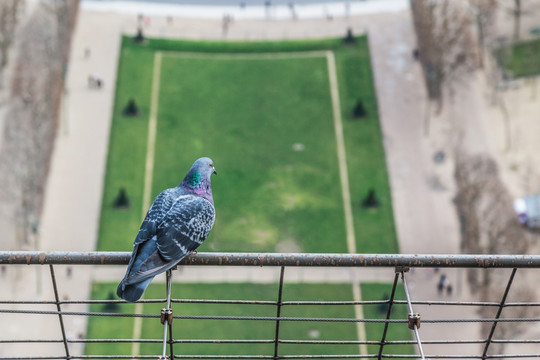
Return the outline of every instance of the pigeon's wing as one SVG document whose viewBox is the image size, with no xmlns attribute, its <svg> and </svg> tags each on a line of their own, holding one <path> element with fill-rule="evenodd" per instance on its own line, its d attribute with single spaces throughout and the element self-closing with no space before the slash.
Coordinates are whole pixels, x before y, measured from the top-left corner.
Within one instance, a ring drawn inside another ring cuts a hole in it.
<svg viewBox="0 0 540 360">
<path fill-rule="evenodd" d="M 138 283 L 155 276 L 171 268 L 176 265 L 177 261 L 167 261 L 162 258 L 157 250 L 156 237 L 154 237 L 141 246 L 140 256 L 135 262 L 133 267 L 134 271 L 125 278 L 124 283 L 127 285 Z"/>
<path fill-rule="evenodd" d="M 161 192 L 155 199 L 147 213 L 142 223 L 134 243 L 134 246 L 146 241 L 151 238 L 156 234 L 158 224 L 162 222 L 174 203 L 175 198 L 174 189 L 168 189 Z"/>
<path fill-rule="evenodd" d="M 205 239 L 209 233 L 214 223 L 215 217 L 215 210 L 213 204 L 205 198 L 194 195 L 185 195 L 179 197 L 165 217 L 163 222 L 158 225 L 157 234 L 157 246 L 159 253 L 164 260 L 169 261 L 179 261 L 196 249 Z"/>
<path fill-rule="evenodd" d="M 164 217 L 170 209 L 174 201 L 174 193 L 173 189 L 167 189 L 160 193 L 156 198 L 147 213 L 142 223 L 134 242 L 134 248 L 126 271 L 125 280 L 129 278 L 131 283 L 133 282 L 133 274 L 132 267 L 135 273 L 141 272 L 140 268 L 145 263 L 151 264 L 147 260 L 155 250 L 155 239 L 153 245 L 154 249 L 150 251 L 151 245 L 143 246 L 156 235 L 157 225 L 162 222 Z"/>
<path fill-rule="evenodd" d="M 140 282 L 155 276 L 171 268 L 200 245 L 210 231 L 214 223 L 215 213 L 213 205 L 207 200 L 201 197 L 193 195 L 182 195 L 169 205 L 170 199 L 158 197 L 149 211 L 137 236 L 133 253 L 124 282 L 127 285 Z M 170 210 L 163 215 L 163 209 L 168 206 Z M 164 205 L 154 208 L 161 201 Z"/>
</svg>

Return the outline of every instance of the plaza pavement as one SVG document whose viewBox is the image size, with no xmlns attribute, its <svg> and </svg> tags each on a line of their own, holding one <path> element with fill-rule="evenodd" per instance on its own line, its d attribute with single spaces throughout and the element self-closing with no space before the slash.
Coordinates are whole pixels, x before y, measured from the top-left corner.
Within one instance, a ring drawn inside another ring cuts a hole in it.
<svg viewBox="0 0 540 360">
<path fill-rule="evenodd" d="M 459 236 L 451 199 L 453 184 L 450 163 L 436 164 L 432 161 L 433 152 L 441 147 L 437 136 L 425 137 L 423 131 L 425 108 L 425 93 L 419 65 L 410 57 L 414 46 L 414 37 L 409 11 L 401 11 L 358 16 L 292 20 L 234 20 L 224 34 L 221 19 L 184 19 L 153 16 L 145 21 L 144 31 L 148 36 L 177 37 L 196 39 L 237 39 L 241 40 L 311 38 L 342 36 L 349 26 L 356 33 L 369 32 L 372 58 L 393 201 L 400 250 L 404 253 L 459 253 Z M 59 133 L 56 143 L 47 190 L 40 236 L 40 250 L 91 251 L 96 247 L 100 209 L 121 33 L 134 34 L 138 21 L 135 14 L 107 13 L 82 10 L 79 15 L 72 48 Z M 78 266 L 69 274 L 66 267 L 57 268 L 60 297 L 88 298 L 92 279 L 119 280 L 124 269 L 107 271 Z M 11 284 L 10 299 L 53 299 L 48 268 L 27 272 L 22 267 L 5 274 Z M 57 317 L 38 317 L 30 328 L 13 323 L 0 329 L 0 338 L 20 337 L 59 338 Z M 429 271 L 417 271 L 410 275 L 410 286 L 414 299 L 436 298 L 437 275 Z M 420 331 L 423 339 L 477 339 L 477 326 L 455 327 L 449 325 L 434 331 Z M 459 270 L 446 272 L 457 290 L 453 296 L 468 300 L 468 292 Z M 64 317 L 71 338 L 85 332 L 86 320 L 79 317 Z M 423 316 L 475 317 L 466 309 L 458 309 L 443 315 L 434 308 L 425 308 Z M 11 356 L 22 350 L 28 355 L 28 346 L 0 347 L 0 356 Z M 39 347 L 39 355 L 56 354 L 62 351 L 62 343 Z M 94 73 L 104 80 L 102 89 L 88 89 L 87 78 Z M 391 281 L 392 274 L 375 275 L 373 271 L 360 272 L 366 279 Z M 246 280 L 233 270 L 221 273 L 222 281 Z M 334 271 L 320 274 L 322 280 L 342 279 L 350 276 Z M 193 275 L 191 269 L 184 269 L 176 278 L 198 277 L 202 282 L 206 275 Z M 306 272 L 294 275 L 290 279 L 310 279 L 314 274 Z M 463 353 L 464 349 L 454 348 L 449 353 Z M 84 309 L 71 304 L 67 310 Z M 85 49 L 90 49 L 90 55 L 85 57 Z M 81 350 L 73 346 L 73 353 Z M 273 280 L 273 273 L 266 276 Z"/>
</svg>

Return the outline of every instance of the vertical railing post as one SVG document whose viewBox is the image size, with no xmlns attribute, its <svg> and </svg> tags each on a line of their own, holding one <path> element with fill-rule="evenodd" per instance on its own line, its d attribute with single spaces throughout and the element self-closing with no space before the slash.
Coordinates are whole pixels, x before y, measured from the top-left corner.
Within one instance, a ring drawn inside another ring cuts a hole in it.
<svg viewBox="0 0 540 360">
<path fill-rule="evenodd" d="M 66 359 L 70 359 L 71 357 L 69 351 L 69 349 L 66 335 L 60 303 L 56 281 L 53 265 L 51 264 L 49 265 L 51 276 L 54 292 L 56 304 L 57 309 L 59 318 L 60 326 L 62 334 L 65 352 L 66 354 Z"/>
<path fill-rule="evenodd" d="M 496 315 L 485 345 L 482 356 L 483 360 L 487 358 L 487 352 L 492 341 L 492 338 L 503 309 L 506 302 L 507 297 L 515 275 L 518 268 L 513 268 L 511 275 L 507 284 Z"/>
<path fill-rule="evenodd" d="M 284 276 L 284 271 L 285 267 L 281 265 L 280 278 L 278 294 L 276 321 L 275 333 L 274 346 L 274 360 L 278 359 L 279 353 L 279 335 L 280 321 L 282 301 L 282 296 Z"/>
<path fill-rule="evenodd" d="M 379 349 L 378 358 L 380 360 L 382 356 L 383 349 L 386 342 L 386 336 L 389 324 L 388 320 L 389 320 L 391 315 L 395 294 L 400 272 L 396 269 L 391 295 L 389 301 L 386 317 L 386 321 L 384 327 L 382 336 Z"/>
<path fill-rule="evenodd" d="M 408 267 L 406 270 L 401 270 L 402 281 L 407 302 L 409 311 L 408 320 L 408 325 L 410 329 L 414 331 L 415 337 L 420 355 L 420 359 L 425 359 L 424 351 L 423 350 L 421 341 L 419 335 L 418 329 L 420 325 L 420 315 L 413 312 L 413 310 L 407 285 L 404 274 L 405 271 L 408 271 Z"/>
<path fill-rule="evenodd" d="M 166 308 L 161 310 L 161 322 L 164 326 L 163 334 L 162 351 L 162 355 L 157 360 L 165 360 L 169 357 L 166 356 L 166 348 L 168 342 L 170 345 L 170 351 L 171 359 L 174 358 L 173 350 L 172 331 L 172 325 L 173 315 L 172 310 L 170 306 L 171 300 L 171 290 L 172 274 L 172 270 L 170 269 L 166 271 Z M 167 341 L 167 330 L 169 330 L 169 341 Z"/>
</svg>

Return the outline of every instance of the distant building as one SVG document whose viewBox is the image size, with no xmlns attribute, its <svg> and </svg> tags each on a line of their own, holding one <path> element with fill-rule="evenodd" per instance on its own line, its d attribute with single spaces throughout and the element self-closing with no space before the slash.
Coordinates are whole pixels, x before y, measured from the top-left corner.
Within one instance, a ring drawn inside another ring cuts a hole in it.
<svg viewBox="0 0 540 360">
<path fill-rule="evenodd" d="M 531 228 L 540 228 L 540 195 L 531 195 L 521 198 L 514 200 L 514 209 L 518 216 L 520 223 L 527 226 Z"/>
</svg>

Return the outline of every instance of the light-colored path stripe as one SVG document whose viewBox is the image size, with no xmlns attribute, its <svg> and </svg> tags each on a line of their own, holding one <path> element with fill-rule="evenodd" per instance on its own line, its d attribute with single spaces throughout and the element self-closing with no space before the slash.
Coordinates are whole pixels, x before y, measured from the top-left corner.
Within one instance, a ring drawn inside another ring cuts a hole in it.
<svg viewBox="0 0 540 360">
<path fill-rule="evenodd" d="M 330 86 L 335 132 L 337 147 L 338 160 L 343 200 L 347 242 L 347 248 L 349 253 L 356 253 L 356 242 L 354 228 L 350 191 L 348 177 L 348 170 L 346 160 L 346 153 L 343 132 L 337 75 L 335 61 L 335 57 L 333 51 L 327 51 L 326 53 Z M 353 298 L 356 302 L 361 300 L 361 293 L 359 281 L 355 281 L 352 285 Z M 366 341 L 366 336 L 365 327 L 364 323 L 358 322 L 356 324 L 359 341 Z M 364 319 L 363 308 L 359 305 L 354 305 L 355 318 L 360 319 Z M 359 350 L 361 354 L 367 354 L 367 346 L 364 344 L 359 344 Z"/>
<path fill-rule="evenodd" d="M 356 322 L 356 326 L 357 330 L 358 338 L 361 342 L 366 340 L 366 335 L 365 324 L 362 322 Z M 357 282 L 353 283 L 352 287 L 353 293 L 353 297 L 354 301 L 361 301 L 362 297 L 360 286 L 360 284 L 357 280 Z M 363 306 L 361 305 L 354 305 L 355 317 L 358 319 L 364 319 Z M 365 344 L 359 344 L 359 348 L 360 354 L 368 354 L 367 345 Z"/>
<path fill-rule="evenodd" d="M 143 220 L 150 206 L 155 152 L 155 145 L 157 126 L 157 116 L 159 96 L 160 77 L 162 53 L 158 51 L 154 56 L 154 62 L 153 77 L 151 97 L 150 118 L 149 117 L 148 131 L 147 148 L 145 170 L 145 175 L 143 192 L 142 215 Z M 142 327 L 142 318 L 136 317 L 134 322 L 132 339 L 138 339 L 141 337 Z M 135 356 L 139 355 L 140 347 L 140 343 L 132 343 L 131 355 Z M 141 303 L 137 303 L 135 307 L 135 314 L 141 314 L 143 307 Z"/>
<path fill-rule="evenodd" d="M 162 52 L 155 52 L 154 61 L 153 78 L 151 98 L 150 117 L 148 127 L 147 152 L 146 160 L 142 210 L 142 217 L 144 217 L 150 205 L 151 199 L 151 193 L 155 151 L 155 145 L 157 126 L 157 116 L 159 96 L 160 78 Z"/>
<path fill-rule="evenodd" d="M 167 56 L 182 58 L 211 59 L 242 60 L 240 59 L 255 60 L 278 59 L 305 58 L 316 57 L 321 57 L 323 58 L 327 56 L 327 51 L 316 51 L 294 52 L 283 52 L 261 53 L 214 53 L 192 52 L 163 51 L 163 54 Z"/>
<path fill-rule="evenodd" d="M 140 339 L 142 330 L 142 318 L 140 317 L 135 317 L 134 319 L 133 332 L 132 339 Z M 137 342 L 135 343 L 136 342 L 132 343 L 131 352 L 131 356 L 135 356 L 139 355 L 140 349 L 140 343 Z M 141 314 L 142 312 L 143 304 L 141 303 L 136 303 L 135 306 L 135 314 Z"/>
<path fill-rule="evenodd" d="M 356 253 L 356 244 L 353 219 L 349 184 L 348 177 L 348 170 L 346 160 L 346 156 L 341 115 L 341 108 L 339 98 L 338 82 L 334 54 L 331 50 L 326 52 L 330 85 L 331 97 L 336 138 L 339 169 L 344 209 L 347 244 L 348 253 Z"/>
</svg>

